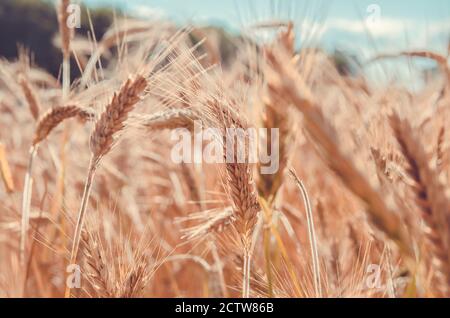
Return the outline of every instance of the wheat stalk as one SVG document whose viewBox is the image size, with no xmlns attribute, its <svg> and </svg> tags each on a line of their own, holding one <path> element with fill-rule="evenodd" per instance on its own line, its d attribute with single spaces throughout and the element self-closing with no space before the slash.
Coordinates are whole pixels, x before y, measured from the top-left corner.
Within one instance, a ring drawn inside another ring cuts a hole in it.
<svg viewBox="0 0 450 318">
<path fill-rule="evenodd" d="M 318 251 L 318 246 L 315 232 L 314 221 L 312 210 L 308 194 L 306 188 L 303 183 L 298 177 L 294 169 L 289 170 L 291 176 L 297 185 L 301 192 L 304 202 L 307 215 L 308 231 L 309 238 L 313 264 L 314 285 L 316 297 L 321 298 L 322 296 L 322 292 L 320 274 L 320 267 Z"/>
<path fill-rule="evenodd" d="M 33 161 L 36 154 L 37 147 L 31 147 L 29 151 L 29 159 L 27 171 L 25 175 L 23 192 L 22 205 L 21 233 L 20 240 L 20 245 L 19 249 L 20 261 L 24 267 L 26 262 L 25 256 L 26 244 L 27 238 L 26 240 L 29 225 L 30 209 L 31 205 L 32 189 L 32 185 L 33 181 L 32 176 Z"/>
<path fill-rule="evenodd" d="M 450 213 L 450 202 L 443 187 L 440 183 L 438 177 L 430 167 L 430 159 L 420 144 L 417 137 L 416 133 L 407 121 L 401 119 L 395 112 L 390 118 L 390 122 L 396 139 L 409 165 L 408 174 L 414 182 L 413 189 L 416 196 L 416 202 L 422 213 L 422 216 L 427 226 L 426 234 L 430 243 L 432 256 L 437 260 L 432 264 L 437 267 L 441 288 L 445 295 L 448 296 L 450 281 L 450 262 L 449 253 L 450 231 L 445 220 Z"/>
<path fill-rule="evenodd" d="M 73 242 L 70 259 L 70 264 L 74 264 L 76 261 L 85 215 L 95 173 L 101 159 L 111 150 L 115 143 L 119 134 L 123 131 L 129 113 L 140 100 L 140 96 L 147 87 L 147 80 L 143 77 L 139 75 L 134 79 L 128 79 L 118 93 L 114 94 L 111 102 L 106 108 L 96 123 L 90 138 L 90 143 L 91 157 L 89 165 L 79 212 L 74 234 Z M 70 288 L 67 287 L 65 295 L 70 297 Z"/>
<path fill-rule="evenodd" d="M 88 110 L 72 105 L 70 106 L 62 106 L 53 108 L 47 111 L 39 120 L 36 127 L 33 139 L 32 144 L 29 150 L 29 159 L 25 176 L 22 203 L 22 213 L 20 251 L 20 258 L 22 262 L 25 262 L 26 237 L 28 232 L 30 211 L 32 195 L 32 186 L 33 180 L 32 176 L 33 166 L 33 162 L 41 142 L 46 139 L 51 132 L 61 123 L 65 120 L 77 116 L 84 120 L 92 118 L 93 114 Z"/>
<path fill-rule="evenodd" d="M 231 103 L 226 105 L 217 97 L 207 102 L 215 118 L 218 125 L 222 130 L 223 137 L 224 157 L 226 164 L 227 179 L 228 191 L 233 203 L 233 208 L 235 220 L 233 226 L 240 238 L 240 242 L 243 252 L 243 277 L 242 294 L 243 298 L 248 298 L 250 294 L 250 279 L 251 257 L 252 235 L 255 226 L 257 222 L 257 214 L 261 210 L 256 193 L 256 187 L 253 180 L 252 171 L 248 161 L 248 152 L 245 153 L 245 162 L 239 164 L 237 142 L 234 142 L 234 149 L 228 149 L 229 143 L 226 141 L 232 138 L 228 129 L 232 128 L 237 129 L 244 129 L 246 125 L 242 118 L 240 118 Z M 245 133 L 245 145 L 249 144 L 249 136 Z M 232 156 L 231 160 L 226 160 L 231 151 Z"/>
</svg>

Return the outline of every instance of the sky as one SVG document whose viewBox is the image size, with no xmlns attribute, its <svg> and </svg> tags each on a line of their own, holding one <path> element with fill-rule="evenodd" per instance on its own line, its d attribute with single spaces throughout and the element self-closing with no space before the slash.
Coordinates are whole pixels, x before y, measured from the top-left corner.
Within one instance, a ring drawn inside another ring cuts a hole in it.
<svg viewBox="0 0 450 318">
<path fill-rule="evenodd" d="M 308 0 L 224 0 L 217 1 L 206 0 L 82 0 L 83 3 L 94 6 L 115 6 L 143 18 L 159 18 L 166 17 L 180 23 L 185 22 L 193 22 L 199 24 L 213 24 L 225 27 L 236 32 L 255 23 L 266 20 L 270 17 L 280 19 L 289 18 L 297 22 L 306 38 L 313 34 L 315 39 L 320 38 L 320 42 L 325 45 L 342 46 L 361 46 L 364 39 L 366 44 L 376 42 L 383 46 L 389 45 L 414 47 L 423 46 L 437 46 L 439 40 L 443 49 L 450 36 L 450 2 L 446 0 Z"/>
<path fill-rule="evenodd" d="M 340 49 L 368 60 L 379 52 L 388 53 L 410 49 L 431 50 L 446 54 L 450 37 L 450 1 L 446 0 L 219 0 L 215 1 L 211 0 L 79 0 L 90 6 L 115 6 L 133 15 L 143 18 L 154 19 L 167 18 L 181 24 L 186 22 L 204 25 L 215 25 L 224 27 L 231 32 L 240 32 L 249 30 L 249 26 L 268 20 L 293 20 L 297 26 L 296 33 L 300 38 L 298 44 L 316 44 L 328 50 Z M 396 63 L 394 67 L 404 67 L 396 73 L 405 73 L 405 65 L 401 66 Z M 263 38 L 268 34 L 257 34 Z"/>
</svg>

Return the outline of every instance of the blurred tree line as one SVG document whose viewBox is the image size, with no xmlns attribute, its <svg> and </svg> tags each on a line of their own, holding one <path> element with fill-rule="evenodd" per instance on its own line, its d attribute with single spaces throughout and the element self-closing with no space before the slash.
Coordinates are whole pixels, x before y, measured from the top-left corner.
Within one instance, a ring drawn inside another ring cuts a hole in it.
<svg viewBox="0 0 450 318">
<path fill-rule="evenodd" d="M 56 8 L 54 2 L 39 0 L 0 0 L 0 55 L 9 59 L 15 59 L 18 54 L 18 49 L 20 45 L 30 50 L 33 56 L 35 64 L 46 69 L 57 77 L 62 59 L 62 52 L 53 44 L 53 40 L 59 29 Z M 94 31 L 97 39 L 99 40 L 113 21 L 113 13 L 111 9 L 90 9 L 89 11 L 94 27 Z M 81 21 L 81 28 L 76 29 L 76 34 L 86 35 L 90 30 L 88 16 L 86 8 L 82 6 Z M 75 63 L 72 63 L 73 75 L 79 73 Z"/>
</svg>

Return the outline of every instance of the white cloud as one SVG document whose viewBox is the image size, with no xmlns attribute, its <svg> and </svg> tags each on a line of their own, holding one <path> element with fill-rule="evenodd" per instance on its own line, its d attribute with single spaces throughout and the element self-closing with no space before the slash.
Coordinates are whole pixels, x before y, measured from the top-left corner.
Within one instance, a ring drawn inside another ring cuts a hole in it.
<svg viewBox="0 0 450 318">
<path fill-rule="evenodd" d="M 376 21 L 353 20 L 351 19 L 336 18 L 328 20 L 326 24 L 326 31 L 330 31 L 334 30 L 343 31 L 354 34 L 359 34 L 363 35 L 367 33 L 376 38 L 395 39 L 407 34 L 414 34 L 414 37 L 417 41 L 417 37 L 422 38 L 429 36 L 450 35 L 450 20 L 439 20 L 428 23 L 413 21 L 415 20 L 400 18 L 386 18 L 380 17 L 380 19 Z"/>
<path fill-rule="evenodd" d="M 375 37 L 383 37 L 388 38 L 397 37 L 403 34 L 406 30 L 412 26 L 411 21 L 402 19 L 386 18 L 381 18 L 376 21 L 352 20 L 345 19 L 339 18 L 335 18 L 337 19 L 332 19 L 327 22 L 327 30 L 339 30 L 349 32 L 349 33 L 364 34 L 367 32 L 371 35 Z"/>
<path fill-rule="evenodd" d="M 442 21 L 436 21 L 429 24 L 428 29 L 429 33 L 432 35 L 450 34 L 450 20 L 446 20 Z"/>
<path fill-rule="evenodd" d="M 143 18 L 160 19 L 164 18 L 167 16 L 165 11 L 163 9 L 149 6 L 150 5 L 142 5 L 138 4 L 140 5 L 135 5 L 131 7 L 131 14 L 139 18 Z"/>
</svg>

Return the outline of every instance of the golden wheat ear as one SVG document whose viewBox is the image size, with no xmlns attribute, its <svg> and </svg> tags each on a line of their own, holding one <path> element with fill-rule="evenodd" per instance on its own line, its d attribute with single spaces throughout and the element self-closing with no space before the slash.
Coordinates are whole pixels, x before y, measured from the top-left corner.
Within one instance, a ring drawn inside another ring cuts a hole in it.
<svg viewBox="0 0 450 318">
<path fill-rule="evenodd" d="M 111 101 L 96 123 L 93 131 L 90 137 L 90 143 L 91 157 L 89 165 L 79 212 L 74 234 L 70 260 L 70 265 L 76 262 L 79 245 L 89 198 L 96 170 L 102 158 L 109 153 L 116 142 L 118 135 L 122 132 L 125 127 L 125 122 L 128 118 L 129 114 L 140 100 L 140 96 L 145 90 L 147 86 L 147 81 L 144 77 L 139 75 L 133 79 L 128 79 L 121 88 L 118 93 L 115 93 Z M 70 288 L 66 288 L 65 297 L 70 297 Z"/>
<path fill-rule="evenodd" d="M 252 237 L 258 218 L 258 214 L 261 210 L 257 194 L 256 185 L 253 178 L 253 171 L 248 159 L 249 159 L 248 152 L 243 163 L 239 163 L 238 157 L 237 144 L 233 145 L 234 149 L 228 149 L 229 145 L 226 140 L 229 136 L 228 128 L 232 128 L 245 129 L 247 125 L 243 117 L 239 115 L 238 110 L 234 107 L 232 102 L 228 102 L 223 100 L 213 99 L 207 101 L 210 110 L 217 125 L 222 130 L 224 160 L 226 163 L 226 183 L 229 196 L 233 204 L 233 212 L 235 219 L 233 223 L 233 228 L 238 238 L 239 246 L 242 250 L 242 258 L 243 263 L 242 270 L 242 296 L 247 299 L 250 295 L 250 278 Z M 250 136 L 246 133 L 244 145 L 248 145 Z M 228 154 L 233 154 L 232 160 L 227 160 Z"/>
<path fill-rule="evenodd" d="M 83 108 L 75 105 L 71 105 L 67 106 L 56 107 L 51 109 L 46 112 L 38 121 L 33 140 L 33 146 L 36 146 L 49 136 L 49 134 L 59 125 L 64 121 L 71 118 L 77 117 L 82 120 L 92 120 L 94 117 L 94 113 L 92 110 Z"/>
<path fill-rule="evenodd" d="M 197 112 L 191 109 L 169 109 L 150 115 L 139 115 L 137 118 L 140 124 L 150 131 L 154 131 L 161 130 L 183 128 L 193 130 L 194 126 L 194 121 L 202 120 L 201 115 Z"/>
<path fill-rule="evenodd" d="M 27 171 L 25 175 L 22 203 L 22 212 L 20 244 L 20 258 L 23 264 L 25 261 L 26 240 L 29 224 L 29 219 L 31 204 L 33 176 L 32 178 L 33 165 L 34 159 L 38 150 L 40 143 L 45 140 L 56 127 L 66 120 L 74 117 L 78 117 L 84 120 L 88 120 L 93 118 L 93 112 L 75 105 L 65 106 L 55 107 L 49 110 L 38 120 L 33 139 L 29 152 L 29 161 L 27 167 Z"/>
<path fill-rule="evenodd" d="M 436 270 L 438 282 L 437 288 L 445 297 L 449 297 L 450 275 L 450 229 L 447 223 L 447 219 L 450 214 L 450 203 L 444 187 L 441 183 L 435 169 L 431 169 L 431 156 L 426 153 L 418 138 L 417 133 L 406 120 L 401 119 L 395 112 L 389 119 L 394 135 L 409 166 L 407 172 L 413 182 L 412 189 L 415 195 L 415 199 L 427 228 L 425 232 L 433 259 L 432 265 Z"/>
<path fill-rule="evenodd" d="M 120 133 L 125 128 L 125 122 L 128 118 L 129 113 L 140 100 L 140 94 L 147 88 L 147 81 L 143 76 L 138 76 L 134 79 L 128 79 L 122 87 L 119 92 L 115 94 L 111 102 L 107 107 L 105 111 L 101 114 L 100 119 L 96 122 L 94 130 L 90 138 L 90 148 L 94 162 L 97 162 L 110 151 L 114 144 L 116 135 Z"/>
</svg>

